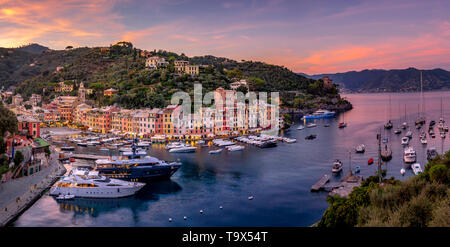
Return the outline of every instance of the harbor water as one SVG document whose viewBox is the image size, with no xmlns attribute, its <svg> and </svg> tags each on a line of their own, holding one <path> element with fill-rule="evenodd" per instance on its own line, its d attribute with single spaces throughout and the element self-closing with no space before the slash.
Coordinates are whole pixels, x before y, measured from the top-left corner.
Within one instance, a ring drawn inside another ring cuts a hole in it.
<svg viewBox="0 0 450 247">
<path fill-rule="evenodd" d="M 426 162 L 426 147 L 435 147 L 439 152 L 450 149 L 449 138 L 441 139 L 435 126 L 436 138 L 432 139 L 428 136 L 428 145 L 421 145 L 419 138 L 420 131 L 427 130 L 430 119 L 438 121 L 441 114 L 441 97 L 444 118 L 450 121 L 450 92 L 426 92 L 425 97 L 425 116 L 428 124 L 420 130 L 414 129 L 414 121 L 418 116 L 420 93 L 390 94 L 354 94 L 344 95 L 353 105 L 355 109 L 331 119 L 314 120 L 319 126 L 312 128 L 296 129 L 302 122 L 298 122 L 288 130 L 281 133 L 286 137 L 298 139 L 296 143 L 290 144 L 278 142 L 278 147 L 263 149 L 245 144 L 245 150 L 211 155 L 207 152 L 217 147 L 201 147 L 194 153 L 168 153 L 162 145 L 153 145 L 149 150 L 149 154 L 158 158 L 170 161 L 179 160 L 184 164 L 173 176 L 171 180 L 151 183 L 134 196 L 120 199 L 77 199 L 57 202 L 53 197 L 45 195 L 18 218 L 12 226 L 309 226 L 318 221 L 328 205 L 326 202 L 327 192 L 310 192 L 310 188 L 325 174 L 331 175 L 332 162 L 339 158 L 344 164 L 344 169 L 340 176 L 333 176 L 330 182 L 337 182 L 350 169 L 360 166 L 361 170 L 360 174 L 365 178 L 375 174 L 377 168 L 376 164 L 368 165 L 367 161 L 371 158 L 377 159 L 377 132 L 388 138 L 393 152 L 393 159 L 381 168 L 387 170 L 386 178 L 393 177 L 403 180 L 413 175 L 412 170 L 408 169 L 403 177 L 399 170 L 405 166 L 402 160 L 403 148 L 400 143 L 405 131 L 398 136 L 392 132 L 404 121 L 406 104 L 406 118 L 413 133 L 411 144 L 417 152 L 417 160 L 423 167 Z M 108 155 L 108 152 L 102 152 L 93 147 L 77 148 L 76 152 L 91 153 Z M 393 120 L 394 129 L 384 131 L 383 126 L 389 117 Z M 366 152 L 362 154 L 355 153 L 354 148 L 359 144 L 365 144 Z M 349 125 L 341 130 L 336 126 L 344 119 Z M 316 134 L 317 138 L 313 140 L 304 140 L 309 134 Z"/>
</svg>

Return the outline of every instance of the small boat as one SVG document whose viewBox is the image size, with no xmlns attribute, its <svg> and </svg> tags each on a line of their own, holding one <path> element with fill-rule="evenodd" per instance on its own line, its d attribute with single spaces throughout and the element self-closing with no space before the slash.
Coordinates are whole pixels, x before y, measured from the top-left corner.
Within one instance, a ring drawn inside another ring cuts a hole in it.
<svg viewBox="0 0 450 247">
<path fill-rule="evenodd" d="M 81 143 L 77 143 L 77 145 L 82 147 L 86 147 L 89 145 L 85 142 L 79 142 Z"/>
<path fill-rule="evenodd" d="M 442 139 L 445 139 L 446 135 L 445 136 L 445 132 L 442 132 L 440 135 Z"/>
<path fill-rule="evenodd" d="M 382 143 L 387 143 L 389 141 L 388 137 L 386 137 L 382 139 Z"/>
<path fill-rule="evenodd" d="M 181 148 L 186 146 L 186 145 L 180 142 L 174 142 L 167 144 L 165 147 L 166 150 L 169 150 L 175 148 Z"/>
<path fill-rule="evenodd" d="M 411 165 L 411 167 L 415 175 L 418 175 L 423 172 L 420 164 L 419 163 L 415 163 Z"/>
<path fill-rule="evenodd" d="M 330 127 L 330 124 L 324 124 L 324 127 Z"/>
<path fill-rule="evenodd" d="M 283 140 L 282 138 L 283 142 L 290 143 L 295 143 L 297 140 L 293 138 L 283 138 Z"/>
<path fill-rule="evenodd" d="M 355 169 L 355 173 L 359 173 L 360 171 L 360 166 L 356 166 Z"/>
<path fill-rule="evenodd" d="M 401 140 L 401 144 L 404 145 L 408 145 L 409 143 L 409 138 L 405 136 L 405 138 L 404 136 Z"/>
<path fill-rule="evenodd" d="M 401 176 L 402 175 L 404 175 L 406 171 L 403 167 L 402 169 L 400 169 Z"/>
<path fill-rule="evenodd" d="M 236 151 L 240 151 L 245 149 L 245 147 L 240 145 L 230 145 L 232 146 L 227 146 L 226 149 L 231 152 Z"/>
<path fill-rule="evenodd" d="M 374 163 L 374 159 L 372 158 L 371 157 L 368 161 L 368 165 L 370 165 Z"/>
<path fill-rule="evenodd" d="M 205 143 L 205 141 L 203 140 L 199 140 L 199 142 L 198 140 L 196 144 L 200 145 Z"/>
<path fill-rule="evenodd" d="M 307 128 L 312 128 L 317 126 L 317 124 L 313 123 L 309 123 L 308 125 L 307 123 Z"/>
<path fill-rule="evenodd" d="M 217 150 L 213 150 L 209 151 L 209 154 L 218 154 L 222 152 L 224 150 L 222 149 L 215 149 Z"/>
<path fill-rule="evenodd" d="M 401 129 L 396 129 L 394 132 L 394 134 L 398 134 L 396 135 L 401 134 L 402 130 L 401 132 Z"/>
<path fill-rule="evenodd" d="M 426 145 L 427 143 L 427 139 L 425 138 L 421 138 L 420 140 L 422 144 Z"/>
<path fill-rule="evenodd" d="M 332 171 L 332 173 L 338 173 L 342 171 L 343 164 L 342 163 L 340 160 L 337 160 L 333 162 Z"/>
<path fill-rule="evenodd" d="M 255 198 L 253 196 L 249 196 L 248 199 L 249 200 L 253 200 Z"/>
<path fill-rule="evenodd" d="M 198 147 L 185 146 L 183 147 L 173 148 L 168 151 L 171 153 L 188 153 L 195 152 L 197 148 Z"/>
<path fill-rule="evenodd" d="M 403 122 L 401 126 L 402 129 L 406 129 L 408 126 L 409 125 L 405 122 Z"/>
<path fill-rule="evenodd" d="M 405 149 L 404 152 L 403 158 L 405 163 L 412 163 L 416 162 L 416 151 L 411 147 L 409 147 Z"/>
<path fill-rule="evenodd" d="M 71 162 L 75 162 L 76 160 L 73 158 L 69 158 L 70 163 Z"/>
<path fill-rule="evenodd" d="M 301 125 L 296 129 L 299 130 L 303 130 L 305 127 L 302 125 Z"/>
<path fill-rule="evenodd" d="M 412 131 L 408 130 L 405 136 L 409 138 L 412 138 Z"/>
<path fill-rule="evenodd" d="M 391 121 L 389 120 L 384 126 L 385 129 L 392 129 L 393 127 L 393 125 Z"/>
<path fill-rule="evenodd" d="M 356 153 L 364 153 L 365 151 L 365 145 L 363 144 L 358 145 L 355 149 Z"/>
<path fill-rule="evenodd" d="M 381 154 L 381 159 L 384 161 L 388 161 L 392 159 L 392 151 L 390 147 L 386 144 L 385 145 L 381 151 L 380 156 Z"/>
<path fill-rule="evenodd" d="M 68 194 L 66 195 L 62 195 L 62 194 L 56 197 L 57 200 L 70 200 L 76 197 L 75 196 L 75 195 Z"/>
<path fill-rule="evenodd" d="M 312 134 L 305 137 L 306 140 L 311 140 L 316 138 L 316 135 Z"/>
<path fill-rule="evenodd" d="M 428 148 L 427 151 L 427 159 L 430 160 L 435 159 L 438 155 L 437 151 L 435 147 L 430 147 L 432 148 Z"/>
<path fill-rule="evenodd" d="M 338 128 L 345 128 L 347 125 L 348 124 L 344 122 L 340 122 L 342 123 L 339 123 Z"/>
<path fill-rule="evenodd" d="M 66 151 L 74 151 L 75 149 L 75 147 L 71 146 L 65 146 L 61 147 L 61 150 Z"/>
<path fill-rule="evenodd" d="M 330 118 L 334 117 L 335 113 L 336 112 L 325 110 L 317 110 L 312 114 L 308 114 L 303 116 L 303 119 L 317 119 L 326 118 Z"/>
</svg>

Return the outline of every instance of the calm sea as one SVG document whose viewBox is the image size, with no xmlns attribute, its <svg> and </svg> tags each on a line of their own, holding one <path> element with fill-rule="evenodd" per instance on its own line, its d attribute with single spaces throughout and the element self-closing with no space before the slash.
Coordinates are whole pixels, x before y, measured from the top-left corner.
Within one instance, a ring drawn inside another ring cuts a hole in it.
<svg viewBox="0 0 450 247">
<path fill-rule="evenodd" d="M 402 177 L 399 170 L 403 167 L 402 156 L 401 136 L 394 135 L 392 131 L 384 131 L 382 127 L 389 117 L 393 118 L 395 129 L 404 119 L 406 104 L 406 118 L 411 127 L 418 114 L 419 94 L 409 93 L 407 94 L 361 94 L 343 95 L 353 104 L 354 109 L 334 119 L 317 121 L 319 127 L 301 130 L 296 129 L 301 122 L 282 134 L 287 137 L 296 138 L 297 142 L 293 144 L 280 143 L 276 148 L 265 149 L 249 146 L 243 151 L 230 153 L 224 152 L 218 155 L 208 155 L 209 148 L 202 148 L 193 154 L 170 154 L 161 147 L 153 146 L 148 153 L 161 159 L 170 160 L 180 159 L 184 165 L 170 180 L 150 184 L 133 197 L 118 199 L 76 199 L 72 201 L 58 202 L 52 197 L 45 195 L 16 220 L 13 226 L 308 226 L 318 221 L 327 207 L 326 192 L 312 193 L 309 188 L 325 174 L 331 174 L 331 163 L 337 158 L 344 162 L 344 174 L 350 169 L 360 166 L 362 176 L 367 177 L 376 173 L 376 165 L 366 165 L 369 158 L 377 156 L 376 132 L 381 130 L 382 134 L 389 138 L 393 151 L 393 159 L 383 168 L 387 170 L 387 178 L 392 176 L 403 180 L 413 175 L 411 169 Z M 438 120 L 441 114 L 441 97 L 443 102 L 443 114 L 450 119 L 450 92 L 430 92 L 425 94 L 425 114 L 427 122 L 431 119 Z M 426 147 L 419 142 L 419 131 L 413 128 L 412 146 L 416 149 L 419 162 L 423 165 L 426 160 Z M 449 149 L 449 136 L 444 141 L 438 136 L 434 139 L 429 138 L 428 147 L 436 147 L 439 151 Z M 365 154 L 355 154 L 353 150 L 357 144 L 366 144 Z M 346 129 L 338 129 L 336 124 L 344 118 L 348 125 Z M 310 140 L 303 139 L 310 134 L 317 134 L 317 139 Z M 89 147 L 82 152 L 96 152 Z M 334 177 L 332 181 L 338 181 L 340 177 Z M 248 200 L 248 196 L 253 196 L 254 200 Z M 326 122 L 331 127 L 323 127 Z M 348 151 L 352 151 L 351 160 Z"/>
</svg>

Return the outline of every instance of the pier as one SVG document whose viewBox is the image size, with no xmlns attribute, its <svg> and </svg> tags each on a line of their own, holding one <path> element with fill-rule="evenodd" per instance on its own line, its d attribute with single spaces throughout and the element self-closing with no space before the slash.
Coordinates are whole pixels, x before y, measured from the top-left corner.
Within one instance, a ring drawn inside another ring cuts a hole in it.
<svg viewBox="0 0 450 247">
<path fill-rule="evenodd" d="M 350 173 L 349 173 L 346 177 L 342 179 L 341 183 L 335 188 L 334 188 L 330 191 L 328 195 L 331 196 L 335 196 L 337 195 L 344 198 L 348 197 L 355 187 L 359 187 L 363 181 L 363 177 L 361 176 L 356 176 Z"/>
<path fill-rule="evenodd" d="M 81 159 L 90 160 L 107 159 L 111 156 L 94 155 L 88 154 L 70 154 L 66 157 L 69 158 Z"/>
<path fill-rule="evenodd" d="M 319 191 L 323 189 L 324 189 L 324 185 L 330 180 L 330 178 L 326 173 L 318 182 L 311 187 L 311 191 Z"/>
<path fill-rule="evenodd" d="M 19 216 L 44 194 L 47 189 L 61 176 L 67 171 L 58 161 L 58 157 L 56 152 L 53 149 L 52 152 L 49 166 L 30 176 L 27 176 L 11 180 L 4 183 L 0 184 L 0 226 L 2 227 L 6 226 L 15 220 Z"/>
</svg>

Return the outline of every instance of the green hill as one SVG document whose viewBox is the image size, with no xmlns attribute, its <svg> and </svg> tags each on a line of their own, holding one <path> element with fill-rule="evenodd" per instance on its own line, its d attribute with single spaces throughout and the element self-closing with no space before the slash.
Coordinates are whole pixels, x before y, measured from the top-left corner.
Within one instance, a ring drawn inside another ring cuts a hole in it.
<svg viewBox="0 0 450 247">
<path fill-rule="evenodd" d="M 406 69 L 384 70 L 374 70 L 352 71 L 343 73 L 311 75 L 301 74 L 310 78 L 317 79 L 321 78 L 324 76 L 329 76 L 334 82 L 339 84 L 348 91 L 357 92 L 416 92 L 420 90 L 420 70 L 413 68 Z M 442 69 L 434 69 L 432 70 L 422 70 L 423 82 L 423 90 L 446 90 L 450 89 L 450 72 Z"/>
<path fill-rule="evenodd" d="M 94 94 L 88 97 L 100 106 L 105 105 L 117 104 L 128 108 L 147 107 L 161 107 L 167 105 L 173 93 L 180 90 L 188 92 L 193 96 L 193 84 L 201 83 L 205 92 L 221 87 L 228 89 L 229 83 L 236 79 L 247 79 L 251 91 L 282 92 L 282 101 L 284 106 L 310 109 L 319 108 L 318 104 L 298 104 L 309 99 L 315 99 L 319 97 L 322 107 L 335 107 L 336 101 L 348 108 L 352 106 L 340 98 L 337 88 L 325 88 L 322 81 L 313 80 L 296 74 L 286 68 L 259 62 L 246 61 L 238 62 L 230 59 L 211 56 L 201 56 L 190 58 L 184 55 L 162 50 L 150 51 L 151 55 L 165 58 L 170 63 L 166 67 L 156 70 L 149 70 L 144 67 L 146 58 L 141 56 L 141 51 L 128 42 L 120 42 L 109 47 L 79 48 L 55 51 L 51 50 L 39 54 L 17 51 L 16 57 L 25 61 L 15 63 L 20 70 L 31 71 L 28 63 L 33 62 L 33 73 L 29 73 L 21 77 L 22 81 L 18 79 L 10 80 L 10 85 L 17 83 L 16 92 L 27 98 L 33 93 L 42 94 L 45 102 L 58 95 L 53 89 L 58 82 L 65 81 L 74 83 L 76 89 L 70 94 L 75 95 L 80 82 L 84 82 L 85 86 L 94 89 Z M 196 76 L 176 74 L 173 60 L 189 60 L 191 64 L 200 65 L 200 74 Z M 112 97 L 103 97 L 103 90 L 111 87 L 119 90 L 118 94 Z M 59 72 L 55 71 L 58 66 L 64 67 Z"/>
</svg>

